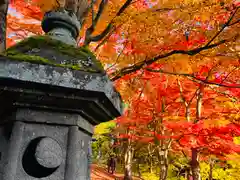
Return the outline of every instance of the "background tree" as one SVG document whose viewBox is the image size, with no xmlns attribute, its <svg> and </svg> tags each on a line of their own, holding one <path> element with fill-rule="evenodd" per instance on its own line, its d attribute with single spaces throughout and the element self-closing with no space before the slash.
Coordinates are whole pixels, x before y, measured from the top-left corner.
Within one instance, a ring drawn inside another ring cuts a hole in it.
<svg viewBox="0 0 240 180">
<path fill-rule="evenodd" d="M 6 48 L 6 29 L 7 23 L 6 25 L 7 21 L 6 23 L 7 20 L 6 20 L 8 8 L 9 2 L 9 0 L 2 0 L 0 3 L 0 52 L 3 52 Z"/>
<path fill-rule="evenodd" d="M 234 85 L 237 90 L 238 84 L 232 84 L 229 93 L 221 87 L 226 84 L 220 84 L 216 87 L 209 85 L 205 85 L 201 82 L 194 82 L 182 75 L 185 78 L 175 77 L 171 78 L 168 76 L 159 76 L 155 73 L 141 73 L 137 72 L 134 79 L 134 75 L 124 78 L 125 81 L 119 81 L 121 87 L 123 96 L 129 99 L 128 94 L 131 98 L 130 107 L 130 112 L 119 119 L 119 123 L 124 127 L 130 129 L 133 134 L 129 135 L 123 131 L 122 137 L 131 139 L 135 142 L 140 141 L 154 142 L 155 147 L 160 155 L 159 162 L 163 161 L 163 155 L 166 161 L 168 157 L 165 153 L 176 148 L 179 151 L 186 151 L 185 153 L 190 156 L 193 152 L 191 163 L 192 170 L 195 174 L 194 178 L 199 178 L 200 169 L 198 160 L 201 152 L 206 156 L 206 152 L 217 155 L 222 155 L 231 153 L 240 149 L 234 144 L 233 137 L 238 135 L 238 126 L 233 124 L 238 122 L 239 104 L 239 95 L 230 93 L 235 91 Z M 238 66 L 235 67 L 228 73 L 223 72 L 225 65 L 220 63 L 216 66 L 210 67 L 203 66 L 200 72 L 195 76 L 203 80 L 211 77 L 211 83 L 223 82 L 229 78 L 235 81 L 239 76 L 239 71 L 235 71 Z M 203 116 L 199 117 L 200 111 L 204 111 Z M 160 175 L 163 175 L 165 171 L 162 170 Z M 174 148 L 170 148 L 173 141 Z M 184 147 L 179 149 L 179 144 Z M 219 71 L 223 74 L 219 76 Z M 177 74 L 170 73 L 172 76 Z M 229 73 L 233 74 L 232 78 Z M 208 127 L 210 123 L 211 127 Z"/>
</svg>

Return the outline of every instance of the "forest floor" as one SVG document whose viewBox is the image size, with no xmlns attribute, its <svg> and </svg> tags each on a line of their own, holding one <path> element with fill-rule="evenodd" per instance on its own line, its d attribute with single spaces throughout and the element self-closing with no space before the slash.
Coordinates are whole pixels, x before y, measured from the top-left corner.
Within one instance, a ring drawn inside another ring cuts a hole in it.
<svg viewBox="0 0 240 180">
<path fill-rule="evenodd" d="M 93 164 L 92 166 L 91 164 L 91 180 L 123 180 L 123 174 L 112 174 L 108 173 L 106 169 Z M 139 178 L 133 177 L 133 180 L 142 180 Z"/>
</svg>

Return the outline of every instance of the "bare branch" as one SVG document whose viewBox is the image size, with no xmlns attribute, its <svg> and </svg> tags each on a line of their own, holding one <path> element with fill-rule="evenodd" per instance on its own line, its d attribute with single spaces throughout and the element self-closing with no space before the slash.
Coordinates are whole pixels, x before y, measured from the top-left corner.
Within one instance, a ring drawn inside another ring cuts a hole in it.
<svg viewBox="0 0 240 180">
<path fill-rule="evenodd" d="M 90 37 L 89 42 L 86 42 L 85 45 L 87 45 L 91 42 L 96 42 L 101 40 L 109 33 L 113 26 L 112 24 L 108 24 L 108 25 L 104 30 L 104 32 L 103 30 L 101 34 L 100 32 L 100 34 L 93 37 Z"/>
<path fill-rule="evenodd" d="M 132 0 L 126 0 L 126 1 L 120 9 L 116 15 L 116 16 L 120 16 L 125 10 L 132 2 Z"/>
<path fill-rule="evenodd" d="M 232 71 L 229 72 L 221 82 L 222 84 L 235 70 L 239 69 L 239 67 L 235 67 Z"/>
<path fill-rule="evenodd" d="M 229 25 L 230 26 L 232 26 L 240 22 L 240 19 L 237 20 Z"/>
<path fill-rule="evenodd" d="M 85 45 L 89 45 L 92 42 L 96 42 L 102 40 L 114 27 L 112 23 L 113 23 L 113 21 L 116 17 L 121 15 L 132 2 L 132 0 L 126 0 L 126 1 L 123 5 L 119 10 L 115 16 L 101 33 L 93 37 L 91 36 L 94 30 L 95 26 L 98 21 L 100 17 L 107 2 L 107 0 L 102 0 L 97 14 L 95 20 L 95 25 L 93 23 L 91 27 L 87 29 L 86 34 L 86 38 L 84 43 Z"/>
<path fill-rule="evenodd" d="M 106 72 L 116 65 L 117 64 L 119 59 L 123 52 L 126 48 L 126 44 L 125 43 L 123 48 L 118 55 L 116 60 L 114 64 L 113 64 L 105 70 Z"/>
<path fill-rule="evenodd" d="M 91 4 L 90 5 L 92 13 L 92 24 L 94 24 L 94 18 L 95 14 L 94 9 L 94 0 L 91 0 Z"/>
<path fill-rule="evenodd" d="M 225 96 L 234 100 L 234 101 L 238 101 L 238 99 L 232 95 L 228 94 L 227 92 L 223 92 L 216 89 L 212 87 L 210 87 L 213 91 L 217 93 Z"/>
<path fill-rule="evenodd" d="M 197 77 L 196 78 L 193 74 L 181 73 L 169 72 L 159 69 L 157 70 L 149 68 L 145 68 L 145 70 L 152 72 L 167 74 L 171 75 L 184 76 L 189 78 L 192 79 L 196 80 L 196 82 L 201 83 L 212 85 L 221 86 L 219 87 L 235 88 L 240 88 L 240 85 L 239 84 L 233 85 L 228 85 L 225 83 L 224 85 L 223 82 L 219 83 L 214 82 L 210 81 L 209 81 L 206 79 L 201 79 Z"/>
<path fill-rule="evenodd" d="M 234 23 L 235 24 L 230 24 L 232 20 L 237 12 L 239 8 L 240 7 L 237 7 L 228 20 L 222 27 L 213 37 L 206 45 L 207 46 L 211 44 L 215 39 L 218 35 L 219 37 L 219 35 L 226 27 L 236 24 Z"/>
<path fill-rule="evenodd" d="M 91 4 L 92 8 L 92 24 L 88 29 L 87 27 L 85 40 L 84 42 L 84 45 L 88 45 L 92 40 L 91 41 L 92 37 L 91 36 L 94 31 L 96 27 L 96 25 L 98 22 L 100 18 L 100 17 L 102 14 L 106 5 L 108 2 L 108 0 L 101 0 L 101 2 L 99 6 L 98 11 L 96 15 L 96 17 L 94 17 L 94 14 L 93 5 L 94 7 L 93 0 Z"/>
<path fill-rule="evenodd" d="M 114 32 L 115 31 L 115 27 L 113 27 L 110 31 L 102 40 L 97 46 L 94 50 L 95 51 L 97 51 L 101 46 L 105 44 L 105 42 L 109 41 L 108 40 Z"/>
</svg>

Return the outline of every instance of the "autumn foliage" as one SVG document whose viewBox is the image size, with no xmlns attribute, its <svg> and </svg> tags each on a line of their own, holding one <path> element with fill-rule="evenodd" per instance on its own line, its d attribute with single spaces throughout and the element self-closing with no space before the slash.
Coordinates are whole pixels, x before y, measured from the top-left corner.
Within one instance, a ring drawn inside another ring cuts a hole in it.
<svg viewBox="0 0 240 180">
<path fill-rule="evenodd" d="M 102 1 L 97 1 L 87 15 L 79 37 L 79 45 L 88 45 L 95 53 L 97 57 L 104 65 L 107 72 L 121 94 L 127 107 L 123 116 L 117 119 L 118 127 L 115 132 L 119 140 L 124 140 L 128 139 L 130 143 L 153 144 L 157 147 L 176 153 L 184 153 L 190 156 L 194 148 L 202 159 L 214 155 L 220 158 L 226 158 L 228 154 L 240 153 L 240 147 L 235 142 L 235 138 L 240 136 L 240 58 L 240 40 L 239 36 L 240 24 L 240 6 L 239 1 L 227 0 L 173 0 L 169 1 L 159 0 L 140 0 L 136 1 L 122 0 L 110 0 L 106 5 L 101 15 L 90 34 L 93 37 L 102 33 L 107 30 L 103 37 L 97 41 L 87 37 L 87 33 L 93 22 L 92 17 L 97 13 Z M 32 34 L 42 34 L 40 22 L 44 12 L 52 8 L 56 8 L 58 3 L 53 0 L 27 2 L 23 0 L 12 0 L 11 8 L 22 15 L 15 16 L 13 12 L 8 14 L 8 46 L 12 45 L 18 41 Z M 64 0 L 59 2 L 64 5 Z"/>
<path fill-rule="evenodd" d="M 175 150 L 183 149 L 188 151 L 192 148 L 201 148 L 203 153 L 206 152 L 221 155 L 227 154 L 231 152 L 239 152 L 239 148 L 234 142 L 234 137 L 240 135 L 240 126 L 238 125 L 239 117 L 239 92 L 238 88 L 232 88 L 235 84 L 231 84 L 231 88 L 216 88 L 212 85 L 202 85 L 202 83 L 194 82 L 186 78 L 178 77 L 170 77 L 163 74 L 144 71 L 135 84 L 131 79 L 133 78 L 124 81 L 130 81 L 129 83 L 142 87 L 130 94 L 131 100 L 130 108 L 126 112 L 125 116 L 121 117 L 118 121 L 134 131 L 134 134 L 128 135 L 135 140 L 153 142 L 154 140 L 169 139 L 177 140 L 173 145 Z M 202 103 L 201 107 L 202 111 L 201 118 L 196 119 L 197 103 L 197 92 L 201 87 L 203 92 Z M 224 81 L 225 76 L 219 77 L 218 70 L 212 71 L 214 80 L 210 82 L 215 82 Z M 201 71 L 195 76 L 201 79 L 206 79 L 203 74 L 211 70 L 207 67 L 202 67 Z M 158 121 L 155 130 L 150 126 L 154 121 Z M 119 82 L 121 87 L 127 86 L 123 83 Z M 126 137 L 123 133 L 120 137 Z"/>
</svg>

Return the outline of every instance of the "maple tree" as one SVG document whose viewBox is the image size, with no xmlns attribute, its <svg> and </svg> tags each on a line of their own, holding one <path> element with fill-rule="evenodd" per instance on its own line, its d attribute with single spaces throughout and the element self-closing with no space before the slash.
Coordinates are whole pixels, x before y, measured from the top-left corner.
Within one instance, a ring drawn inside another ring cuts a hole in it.
<svg viewBox="0 0 240 180">
<path fill-rule="evenodd" d="M 193 164 L 192 169 L 197 171 L 194 175 L 195 179 L 199 178 L 198 156 L 204 153 L 221 155 L 230 153 L 226 147 L 227 143 L 232 151 L 237 151 L 233 143 L 231 131 L 238 133 L 239 106 L 240 86 L 239 59 L 240 41 L 239 37 L 240 15 L 239 0 L 211 0 L 207 1 L 201 0 L 173 0 L 169 1 L 159 0 L 140 0 L 136 1 L 126 0 L 98 1 L 89 1 L 90 12 L 86 15 L 87 4 L 83 5 L 78 17 L 82 24 L 79 40 L 79 45 L 88 45 L 95 53 L 97 57 L 105 66 L 107 72 L 116 85 L 124 100 L 129 103 L 130 111 L 126 116 L 121 117 L 120 125 L 126 124 L 127 130 L 121 135 L 128 138 L 126 155 L 127 167 L 126 175 L 130 178 L 132 149 L 132 143 L 140 139 L 146 143 L 152 142 L 161 142 L 158 146 L 159 157 L 165 161 L 168 151 L 161 152 L 164 146 L 169 146 L 177 151 L 182 150 L 187 153 L 193 152 L 192 160 Z M 10 7 L 22 14 L 18 16 L 8 13 L 8 32 L 7 45 L 11 46 L 16 42 L 32 34 L 42 34 L 40 23 L 44 12 L 55 8 L 64 7 L 76 12 L 80 6 L 75 6 L 77 1 L 34 0 L 36 1 L 12 0 Z M 167 162 L 161 166 L 162 172 L 166 171 Z M 146 122 L 152 122 L 151 126 L 146 129 Z M 213 127 L 205 127 L 208 121 L 210 125 L 215 123 Z M 221 126 L 217 124 L 221 122 L 228 123 Z M 166 174 L 162 173 L 162 178 L 166 178 Z M 79 1 L 80 4 L 88 1 Z M 139 97 L 144 95 L 143 100 Z"/>
<path fill-rule="evenodd" d="M 184 152 L 191 156 L 193 152 L 191 163 L 195 162 L 192 166 L 192 172 L 199 171 L 198 157 L 201 153 L 205 158 L 208 155 L 215 155 L 223 157 L 227 154 L 240 151 L 240 147 L 234 143 L 234 136 L 239 136 L 240 131 L 238 122 L 239 116 L 239 95 L 235 97 L 235 93 L 227 93 L 224 91 L 204 85 L 204 94 L 201 101 L 201 105 L 199 103 L 199 90 L 202 84 L 194 82 L 185 78 L 180 81 L 179 77 L 170 78 L 165 76 L 161 76 L 146 72 L 141 74 L 141 80 L 143 84 L 139 85 L 139 80 L 133 84 L 133 77 L 129 77 L 129 84 L 136 86 L 132 93 L 125 94 L 131 96 L 131 104 L 128 113 L 121 117 L 118 122 L 127 129 L 127 133 L 118 129 L 122 133 L 118 138 L 127 138 L 129 142 L 136 144 L 137 141 L 154 143 L 156 145 L 159 158 L 159 161 L 163 161 L 163 164 L 160 164 L 160 179 L 166 179 L 166 173 L 168 165 L 167 161 L 169 150 L 180 152 Z M 218 73 L 219 69 L 212 72 L 221 82 L 226 78 L 226 74 L 219 79 Z M 202 71 L 198 74 L 201 76 L 210 70 L 206 67 L 202 67 Z M 126 84 L 121 82 L 121 88 L 125 89 Z M 234 76 L 238 78 L 239 72 Z M 198 176 L 193 174 L 195 180 Z M 144 90 L 138 89 L 143 86 Z M 202 114 L 197 111 L 203 111 Z M 199 110 L 199 106 L 203 106 Z"/>
<path fill-rule="evenodd" d="M 4 51 L 6 48 L 6 19 L 8 7 L 8 0 L 2 0 L 0 3 L 0 52 Z"/>
</svg>

